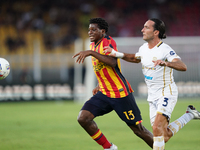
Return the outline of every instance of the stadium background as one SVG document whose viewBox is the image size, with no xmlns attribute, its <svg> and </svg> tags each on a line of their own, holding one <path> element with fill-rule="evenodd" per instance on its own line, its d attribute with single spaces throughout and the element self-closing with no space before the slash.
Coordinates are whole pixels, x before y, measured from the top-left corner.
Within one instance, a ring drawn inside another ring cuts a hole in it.
<svg viewBox="0 0 200 150">
<path fill-rule="evenodd" d="M 145 21 L 151 17 L 158 17 L 166 22 L 168 39 L 164 40 L 171 45 L 176 50 L 188 67 L 186 72 L 174 71 L 175 79 L 179 85 L 179 90 L 182 89 L 179 95 L 179 100 L 172 115 L 171 121 L 173 121 L 183 114 L 188 104 L 193 104 L 199 111 L 200 107 L 199 98 L 200 55 L 199 57 L 200 33 L 200 0 L 153 0 L 149 1 L 143 0 L 61 0 L 0 0 L 0 56 L 8 59 L 11 65 L 11 71 L 9 76 L 4 80 L 0 80 L 0 150 L 61 150 L 65 149 L 70 150 L 93 150 L 102 149 L 78 124 L 76 119 L 82 104 L 73 102 L 75 95 L 81 100 L 86 100 L 84 95 L 87 91 L 91 93 L 90 89 L 85 87 L 86 81 L 94 80 L 91 71 L 87 67 L 89 59 L 82 65 L 77 65 L 71 57 L 75 51 L 85 50 L 89 44 L 87 35 L 89 18 L 94 17 L 103 17 L 110 23 L 110 30 L 109 34 L 116 39 L 120 50 L 133 52 L 137 50 L 139 45 L 144 42 L 140 31 Z M 133 149 L 142 150 L 150 149 L 143 141 L 134 135 L 124 122 L 121 121 L 114 111 L 106 115 L 95 119 L 101 130 L 111 142 L 117 145 L 119 149 L 128 150 Z M 121 61 L 123 67 L 122 71 L 131 83 L 135 93 L 137 103 L 141 111 L 143 119 L 143 125 L 152 132 L 149 120 L 148 104 L 146 100 L 145 92 L 146 88 L 142 86 L 143 78 L 140 64 L 135 65 Z M 175 150 L 183 150 L 200 149 L 199 124 L 199 120 L 192 120 L 177 134 L 166 145 L 166 149 Z M 138 92 L 141 87 L 143 93 Z M 97 83 L 89 82 L 92 85 Z"/>
<path fill-rule="evenodd" d="M 0 1 L 0 43 L 1 47 L 0 56 L 5 58 L 10 62 L 11 68 L 10 75 L 4 80 L 0 80 L 0 101 L 37 100 L 45 100 L 66 99 L 71 100 L 75 97 L 83 99 L 86 92 L 89 88 L 85 86 L 86 74 L 88 70 L 87 65 L 84 64 L 78 68 L 79 75 L 76 78 L 74 59 L 71 58 L 77 48 L 80 51 L 85 49 L 87 41 L 88 20 L 92 17 L 102 17 L 106 19 L 110 26 L 108 34 L 113 37 L 120 38 L 127 41 L 126 37 L 136 37 L 136 42 L 139 38 L 142 42 L 141 30 L 145 21 L 149 18 L 155 17 L 161 19 L 166 23 L 168 40 L 170 37 L 175 44 L 170 45 L 181 56 L 183 61 L 188 65 L 188 72 L 174 72 L 175 79 L 182 90 L 180 96 L 185 97 L 199 97 L 200 93 L 200 52 L 199 48 L 200 26 L 200 0 L 194 0 L 189 1 L 181 0 L 155 0 L 151 1 L 139 0 L 130 1 L 132 0 L 79 0 L 75 1 L 61 0 L 54 1 L 52 0 L 31 0 L 27 1 L 19 0 L 10 0 L 8 1 Z M 122 70 L 135 91 L 135 96 L 142 97 L 146 97 L 146 91 L 141 74 L 141 66 L 131 65 L 122 61 Z M 138 45 L 134 47 L 130 45 L 129 47 L 119 47 L 120 51 L 129 51 L 131 47 L 136 51 Z M 90 84 L 95 84 L 95 81 Z"/>
</svg>

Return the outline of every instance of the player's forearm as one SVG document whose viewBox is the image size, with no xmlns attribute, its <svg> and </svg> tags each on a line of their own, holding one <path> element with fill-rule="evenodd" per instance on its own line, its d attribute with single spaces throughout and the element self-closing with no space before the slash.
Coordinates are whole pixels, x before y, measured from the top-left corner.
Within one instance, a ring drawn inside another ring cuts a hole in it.
<svg viewBox="0 0 200 150">
<path fill-rule="evenodd" d="M 110 56 L 111 56 L 123 59 L 124 60 L 129 62 L 138 63 L 141 61 L 139 57 L 137 59 L 135 55 L 136 54 L 130 54 L 126 53 L 118 52 L 113 49 L 112 50 L 110 54 Z"/>
<path fill-rule="evenodd" d="M 115 67 L 117 64 L 117 59 L 113 57 L 105 55 L 100 54 L 94 51 L 91 51 L 91 55 L 99 60 L 99 61 L 104 63 L 112 67 Z"/>
<path fill-rule="evenodd" d="M 135 57 L 135 54 L 132 54 L 124 53 L 124 56 L 121 58 L 126 61 L 135 63 L 139 63 L 141 60 Z"/>
<path fill-rule="evenodd" d="M 178 61 L 166 62 L 166 66 L 174 69 L 180 71 L 186 71 L 187 70 L 187 66 L 180 60 Z"/>
</svg>

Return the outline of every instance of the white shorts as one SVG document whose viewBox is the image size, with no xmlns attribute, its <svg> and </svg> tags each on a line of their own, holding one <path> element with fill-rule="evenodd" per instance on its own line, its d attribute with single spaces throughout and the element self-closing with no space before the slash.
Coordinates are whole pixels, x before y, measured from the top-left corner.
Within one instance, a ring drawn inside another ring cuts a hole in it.
<svg viewBox="0 0 200 150">
<path fill-rule="evenodd" d="M 175 106 L 177 102 L 177 96 L 173 96 L 169 95 L 170 96 L 164 96 L 158 99 L 159 100 L 151 101 L 149 103 L 149 108 L 150 118 L 151 126 L 153 126 L 157 113 L 161 114 L 165 116 L 169 119 L 171 118 L 171 115 Z"/>
</svg>

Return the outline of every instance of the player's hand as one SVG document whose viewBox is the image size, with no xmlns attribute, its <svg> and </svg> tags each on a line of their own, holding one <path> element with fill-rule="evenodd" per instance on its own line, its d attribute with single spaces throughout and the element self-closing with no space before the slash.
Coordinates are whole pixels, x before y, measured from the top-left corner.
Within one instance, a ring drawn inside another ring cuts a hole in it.
<svg viewBox="0 0 200 150">
<path fill-rule="evenodd" d="M 99 86 L 98 86 L 94 88 L 92 92 L 94 96 L 99 90 Z"/>
<path fill-rule="evenodd" d="M 109 46 L 105 46 L 103 47 L 104 51 L 102 51 L 106 54 L 107 53 L 109 53 L 109 56 L 116 57 L 116 55 L 117 54 L 113 53 L 112 52 L 113 49 Z"/>
<path fill-rule="evenodd" d="M 157 61 L 151 61 L 154 63 L 154 67 L 158 65 L 161 66 L 166 66 L 167 65 L 165 61 L 159 60 L 155 60 Z"/>
<path fill-rule="evenodd" d="M 87 51 L 82 51 L 74 55 L 72 58 L 74 58 L 78 56 L 77 61 L 76 59 L 76 63 L 80 63 L 79 64 L 84 62 L 85 58 L 91 55 L 91 50 L 85 50 Z"/>
</svg>

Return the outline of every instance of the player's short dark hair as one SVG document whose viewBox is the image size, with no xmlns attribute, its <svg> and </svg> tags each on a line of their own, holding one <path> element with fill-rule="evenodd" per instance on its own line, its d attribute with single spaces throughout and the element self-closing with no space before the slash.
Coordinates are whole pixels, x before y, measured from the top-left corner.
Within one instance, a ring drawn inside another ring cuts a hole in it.
<svg viewBox="0 0 200 150">
<path fill-rule="evenodd" d="M 159 19 L 154 18 L 150 18 L 152 19 L 148 19 L 154 22 L 154 27 L 153 25 L 154 29 L 154 30 L 158 30 L 159 32 L 159 38 L 161 39 L 165 39 L 166 38 L 165 29 L 165 25 L 163 21 Z"/>
<path fill-rule="evenodd" d="M 105 29 L 105 31 L 107 34 L 109 25 L 108 24 L 104 19 L 100 18 L 91 18 L 89 21 L 90 24 L 97 24 L 100 30 L 101 29 Z"/>
</svg>

